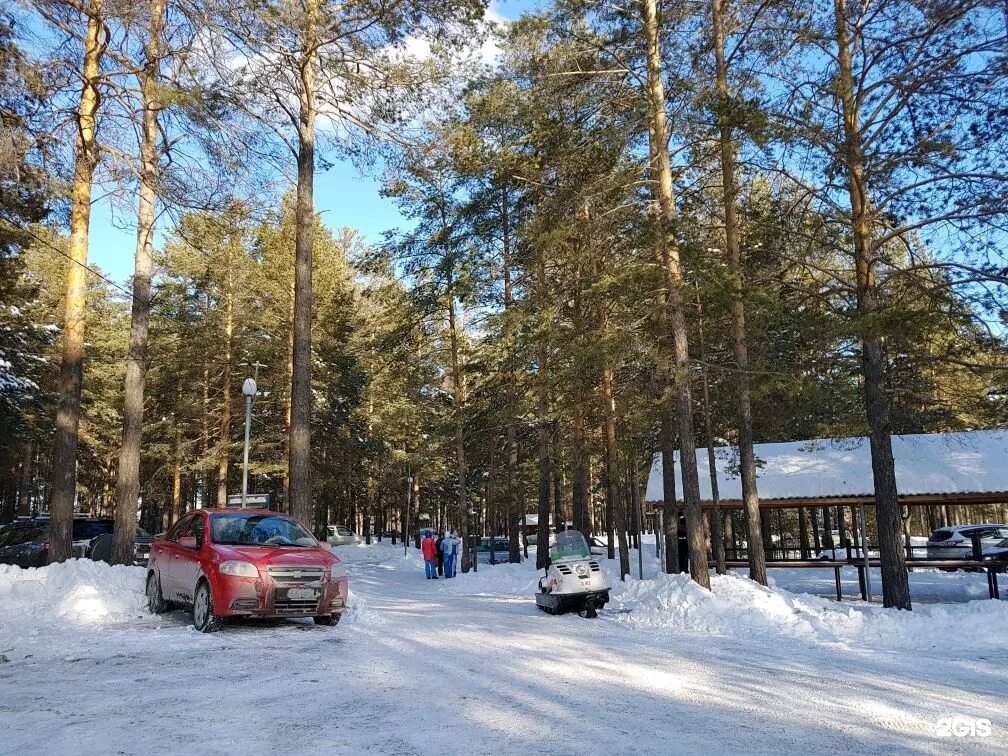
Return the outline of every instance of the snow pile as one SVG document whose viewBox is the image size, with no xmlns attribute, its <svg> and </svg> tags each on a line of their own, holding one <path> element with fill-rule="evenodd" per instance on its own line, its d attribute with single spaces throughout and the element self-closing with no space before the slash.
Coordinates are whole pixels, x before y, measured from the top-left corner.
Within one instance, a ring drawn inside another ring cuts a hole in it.
<svg viewBox="0 0 1008 756">
<path fill-rule="evenodd" d="M 143 613 L 146 599 L 144 593 L 145 570 L 141 567 L 115 566 L 90 560 L 71 560 L 66 563 L 28 569 L 0 564 L 0 627 L 30 625 L 34 627 L 69 624 L 88 626 L 130 620 Z"/>
<path fill-rule="evenodd" d="M 533 559 L 517 564 L 506 563 L 493 565 L 480 563 L 476 572 L 470 572 L 464 575 L 460 571 L 456 578 L 442 582 L 439 587 L 442 592 L 457 595 L 472 595 L 501 594 L 534 597 L 534 592 L 538 590 L 538 580 L 542 573 L 535 570 L 535 561 Z"/>
<path fill-rule="evenodd" d="M 643 581 L 631 578 L 621 584 L 611 562 L 599 559 L 612 587 L 611 600 L 603 613 L 613 621 L 639 631 L 663 633 L 695 633 L 736 638 L 787 637 L 815 644 L 836 644 L 854 647 L 915 650 L 942 648 L 950 649 L 967 639 L 972 648 L 1002 648 L 1003 629 L 1008 623 L 1008 602 L 986 600 L 978 591 L 983 587 L 956 585 L 955 596 L 976 594 L 979 600 L 951 603 L 916 603 L 914 612 L 901 612 L 858 601 L 838 602 L 809 593 L 794 593 L 777 586 L 763 587 L 741 575 L 711 576 L 713 590 L 709 592 L 699 587 L 686 575 L 659 575 Z M 456 596 L 502 595 L 533 600 L 541 573 L 535 569 L 534 558 L 519 564 L 479 565 L 479 571 L 437 582 L 438 592 Z"/>
<path fill-rule="evenodd" d="M 1008 620 L 1008 603 L 985 600 L 952 605 L 918 605 L 913 612 L 900 612 L 862 603 L 845 604 L 806 594 L 796 594 L 777 588 L 765 588 L 739 575 L 712 576 L 712 592 L 700 588 L 685 575 L 662 575 L 656 578 L 642 581 L 631 579 L 622 584 L 614 581 L 609 610 L 615 610 L 617 621 L 636 628 L 696 632 L 711 635 L 754 637 L 759 636 L 784 636 L 808 641 L 860 645 L 875 648 L 927 648 L 960 643 L 966 634 L 974 646 L 1001 646 L 1003 629 Z"/>
</svg>

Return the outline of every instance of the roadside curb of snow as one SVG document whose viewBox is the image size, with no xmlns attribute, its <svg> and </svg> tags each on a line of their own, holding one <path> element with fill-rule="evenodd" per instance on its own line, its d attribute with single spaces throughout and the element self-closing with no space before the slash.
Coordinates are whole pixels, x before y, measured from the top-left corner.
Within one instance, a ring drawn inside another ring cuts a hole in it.
<svg viewBox="0 0 1008 756">
<path fill-rule="evenodd" d="M 349 592 L 346 611 L 340 621 L 340 626 L 360 627 L 365 626 L 380 626 L 386 623 L 385 618 L 378 612 L 370 607 L 368 602 L 360 593 L 355 593 L 351 587 Z"/>
<path fill-rule="evenodd" d="M 4 618 L 3 625 L 16 627 L 29 624 L 32 631 L 44 625 L 71 623 L 83 627 L 94 625 L 128 621 L 143 613 L 146 599 L 144 589 L 145 569 L 140 567 L 107 564 L 90 560 L 74 559 L 61 564 L 25 569 L 8 565 L 0 565 L 0 617 Z"/>
<path fill-rule="evenodd" d="M 835 643 L 875 648 L 928 649 L 956 643 L 965 627 L 970 628 L 972 640 L 981 645 L 999 645 L 1001 629 L 1008 621 L 1008 603 L 985 600 L 972 601 L 955 606 L 923 605 L 911 612 L 902 612 L 869 605 L 859 601 L 844 605 L 817 596 L 791 593 L 783 589 L 764 587 L 740 575 L 730 574 L 724 576 L 712 575 L 710 593 L 693 582 L 687 575 L 666 575 L 641 581 L 630 577 L 625 583 L 614 582 L 608 611 L 616 610 L 615 621 L 636 628 L 658 630 L 689 631 L 727 636 L 782 636 L 818 643 Z"/>
</svg>

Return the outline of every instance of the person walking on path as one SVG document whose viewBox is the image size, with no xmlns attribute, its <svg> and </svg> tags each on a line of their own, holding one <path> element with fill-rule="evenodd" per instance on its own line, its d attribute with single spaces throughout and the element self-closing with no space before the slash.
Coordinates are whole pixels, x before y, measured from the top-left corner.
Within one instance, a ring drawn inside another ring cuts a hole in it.
<svg viewBox="0 0 1008 756">
<path fill-rule="evenodd" d="M 422 555 L 425 561 L 425 571 L 427 579 L 437 579 L 437 545 L 433 537 L 433 533 L 429 531 L 423 540 L 421 546 Z"/>
<path fill-rule="evenodd" d="M 454 578 L 456 574 L 456 570 L 459 551 L 459 544 L 460 542 L 455 530 L 452 530 L 450 534 L 446 536 L 442 543 L 442 547 L 444 555 L 445 568 L 445 574 L 446 578 Z"/>
</svg>

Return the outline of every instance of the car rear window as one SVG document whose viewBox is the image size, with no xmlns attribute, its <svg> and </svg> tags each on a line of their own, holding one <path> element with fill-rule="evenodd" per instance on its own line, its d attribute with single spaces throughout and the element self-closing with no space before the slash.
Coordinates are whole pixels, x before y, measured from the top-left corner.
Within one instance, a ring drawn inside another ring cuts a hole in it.
<svg viewBox="0 0 1008 756">
<path fill-rule="evenodd" d="M 933 532 L 930 538 L 931 541 L 935 542 L 948 540 L 952 535 L 952 530 L 937 530 Z"/>
<path fill-rule="evenodd" d="M 73 526 L 73 540 L 89 540 L 103 534 L 108 534 L 113 532 L 113 521 L 74 521 Z"/>
</svg>

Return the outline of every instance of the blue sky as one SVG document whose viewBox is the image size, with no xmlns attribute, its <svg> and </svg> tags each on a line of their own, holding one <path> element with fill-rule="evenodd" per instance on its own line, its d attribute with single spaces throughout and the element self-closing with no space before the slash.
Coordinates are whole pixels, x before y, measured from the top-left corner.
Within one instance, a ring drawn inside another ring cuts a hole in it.
<svg viewBox="0 0 1008 756">
<path fill-rule="evenodd" d="M 348 161 L 337 161 L 328 171 L 316 170 L 315 201 L 317 211 L 326 225 L 337 230 L 345 226 L 356 228 L 371 242 L 379 242 L 383 231 L 400 226 L 403 220 L 392 200 L 380 197 L 380 182 L 376 170 L 373 175 L 364 175 Z M 126 281 L 132 273 L 135 244 L 135 227 L 131 212 L 113 207 L 107 200 L 99 199 L 93 204 L 90 231 L 89 263 L 100 268 L 111 278 L 118 281 Z M 492 0 L 490 15 L 497 18 L 515 18 L 538 4 L 533 0 Z M 158 244 L 164 236 L 159 233 Z"/>
<path fill-rule="evenodd" d="M 340 161 L 327 171 L 317 171 L 315 185 L 316 208 L 325 224 L 334 230 L 349 226 L 360 230 L 371 243 L 379 241 L 384 230 L 395 227 L 403 221 L 393 202 L 380 196 L 380 183 L 376 176 L 364 175 L 348 162 Z M 99 200 L 93 205 L 90 232 L 89 263 L 101 269 L 113 280 L 125 281 L 132 275 L 136 234 L 134 221 L 130 212 L 115 208 L 106 200 Z M 158 233 L 158 246 L 163 239 L 163 233 Z"/>
</svg>

